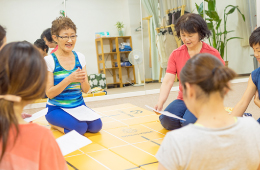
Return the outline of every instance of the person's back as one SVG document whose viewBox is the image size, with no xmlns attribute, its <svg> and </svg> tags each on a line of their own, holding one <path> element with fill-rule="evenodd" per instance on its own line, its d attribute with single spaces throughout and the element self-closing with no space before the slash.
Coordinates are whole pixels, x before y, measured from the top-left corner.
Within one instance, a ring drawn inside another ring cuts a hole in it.
<svg viewBox="0 0 260 170">
<path fill-rule="evenodd" d="M 183 88 L 183 97 L 188 109 L 198 118 L 194 124 L 190 124 L 185 127 L 167 133 L 156 156 L 159 162 L 159 170 L 191 170 L 195 169 L 202 170 L 256 170 L 260 168 L 260 125 L 252 118 L 238 118 L 228 114 L 224 107 L 224 97 L 230 89 L 230 82 L 237 74 L 229 68 L 224 66 L 216 57 L 210 54 L 205 53 L 196 55 L 187 61 L 180 74 L 180 81 Z"/>
<path fill-rule="evenodd" d="M 8 144 L 5 154 L 0 164 L 0 169 L 6 169 L 19 170 L 23 169 L 26 170 L 51 169 L 55 168 L 63 169 L 67 169 L 64 159 L 61 155 L 61 152 L 50 130 L 42 126 L 32 123 L 27 124 L 19 124 L 19 134 L 17 138 L 14 143 L 15 135 L 11 132 L 15 129 L 10 129 Z M 2 142 L 0 142 L 0 145 L 2 145 Z"/>
<path fill-rule="evenodd" d="M 222 128 L 208 128 L 199 126 L 192 124 L 177 130 L 168 133 L 160 149 L 168 156 L 163 159 L 162 160 L 161 155 L 157 155 L 158 160 L 164 165 L 166 169 L 171 169 L 178 170 L 176 169 L 190 170 L 194 169 L 205 170 L 252 170 L 257 169 L 260 163 L 260 134 L 259 136 L 260 126 L 253 118 L 249 117 L 247 118 L 238 118 L 238 121 L 234 124 L 230 126 Z"/>
<path fill-rule="evenodd" d="M 0 169 L 7 170 L 7 169 L 18 170 L 47 170 L 51 169 L 60 170 L 67 170 L 67 165 L 58 145 L 55 140 L 50 130 L 42 126 L 24 121 L 21 114 L 25 106 L 35 100 L 43 96 L 46 88 L 47 70 L 46 65 L 38 50 L 31 44 L 27 42 L 16 42 L 5 45 L 3 49 L 0 52 L 0 146 L 1 144 L 0 153 Z"/>
</svg>

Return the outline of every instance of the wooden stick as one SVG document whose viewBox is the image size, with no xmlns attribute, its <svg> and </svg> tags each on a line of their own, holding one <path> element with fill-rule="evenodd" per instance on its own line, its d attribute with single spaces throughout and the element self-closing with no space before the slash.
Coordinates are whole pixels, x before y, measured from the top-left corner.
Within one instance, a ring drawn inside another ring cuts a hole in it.
<svg viewBox="0 0 260 170">
<path fill-rule="evenodd" d="M 141 19 L 143 20 L 151 20 L 149 19 L 153 16 L 149 16 L 147 17 Z"/>
<path fill-rule="evenodd" d="M 166 14 L 169 14 L 170 11 L 176 10 L 180 8 L 183 8 L 183 6 L 186 7 L 186 5 L 184 5 L 174 8 L 166 10 Z"/>
</svg>

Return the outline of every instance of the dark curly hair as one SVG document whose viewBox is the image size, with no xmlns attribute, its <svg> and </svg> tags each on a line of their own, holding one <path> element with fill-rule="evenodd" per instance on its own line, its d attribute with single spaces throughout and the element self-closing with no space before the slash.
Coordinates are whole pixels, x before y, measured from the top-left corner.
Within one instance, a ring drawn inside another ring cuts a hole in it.
<svg viewBox="0 0 260 170">
<path fill-rule="evenodd" d="M 186 14 L 185 14 L 178 19 L 176 24 L 175 26 L 175 30 L 177 34 L 178 37 L 180 37 L 180 31 L 183 31 L 187 33 L 198 33 L 200 37 L 200 40 L 204 39 L 206 36 L 208 39 L 211 34 L 210 30 L 208 29 L 207 24 L 203 18 L 198 14 L 190 13 Z"/>
<path fill-rule="evenodd" d="M 51 33 L 53 35 L 59 35 L 60 31 L 63 29 L 68 29 L 70 28 L 74 30 L 76 34 L 76 28 L 77 30 L 76 26 L 70 18 L 61 16 L 59 17 L 55 20 L 52 22 Z"/>
<path fill-rule="evenodd" d="M 4 28 L 0 25 L 0 48 L 3 44 L 3 40 L 6 36 L 6 32 Z"/>
<path fill-rule="evenodd" d="M 52 28 L 47 28 L 46 31 L 45 29 L 41 35 L 41 39 L 47 38 L 46 39 L 48 40 L 46 41 L 53 42 L 54 42 L 52 38 L 51 29 Z"/>
</svg>

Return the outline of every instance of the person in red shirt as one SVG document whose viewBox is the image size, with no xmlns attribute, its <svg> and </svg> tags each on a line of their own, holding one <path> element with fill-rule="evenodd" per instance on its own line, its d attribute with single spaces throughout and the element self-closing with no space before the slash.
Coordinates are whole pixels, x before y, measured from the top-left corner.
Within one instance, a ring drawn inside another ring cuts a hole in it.
<svg viewBox="0 0 260 170">
<path fill-rule="evenodd" d="M 47 67 L 43 58 L 38 50 L 31 44 L 28 42 L 25 41 L 21 42 L 15 42 L 5 45 L 0 52 L 0 146 L 1 144 L 0 153 L 0 169 L 9 170 L 9 169 L 16 170 L 47 170 L 51 169 L 60 170 L 67 170 L 68 168 L 66 162 L 56 141 L 50 130 L 34 123 L 28 123 L 23 119 L 21 114 L 25 106 L 31 103 L 35 100 L 42 97 L 45 92 L 47 76 Z"/>
<path fill-rule="evenodd" d="M 225 63 L 221 57 L 218 51 L 201 40 L 207 37 L 208 38 L 211 34 L 208 28 L 206 23 L 200 15 L 192 13 L 183 15 L 179 18 L 175 26 L 175 28 L 178 38 L 179 36 L 184 44 L 172 52 L 169 58 L 166 73 L 161 86 L 159 99 L 157 104 L 155 107 L 156 110 L 161 111 L 165 102 L 167 99 L 174 82 L 177 73 L 179 81 L 180 79 L 179 75 L 182 69 L 188 60 L 198 53 L 209 53 L 217 57 L 225 66 Z M 165 110 L 180 117 L 185 119 L 187 121 L 181 121 L 178 119 L 172 118 L 164 115 L 160 115 L 159 119 L 163 127 L 168 130 L 172 130 L 177 129 L 190 123 L 194 123 L 197 119 L 187 108 L 183 100 L 182 87 L 180 82 L 179 85 L 179 91 L 177 99 L 168 105 Z"/>
</svg>

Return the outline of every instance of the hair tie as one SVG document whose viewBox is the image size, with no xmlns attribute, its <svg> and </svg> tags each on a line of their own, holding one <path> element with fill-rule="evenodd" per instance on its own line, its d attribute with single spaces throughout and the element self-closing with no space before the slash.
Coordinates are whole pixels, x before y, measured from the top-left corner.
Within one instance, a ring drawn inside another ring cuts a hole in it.
<svg viewBox="0 0 260 170">
<path fill-rule="evenodd" d="M 212 75 L 214 75 L 216 71 L 217 67 L 215 67 L 212 71 Z"/>
<path fill-rule="evenodd" d="M 13 95 L 6 94 L 8 95 L 0 95 L 0 99 L 3 99 L 9 101 L 16 102 L 20 102 L 21 101 L 21 97 Z"/>
</svg>

